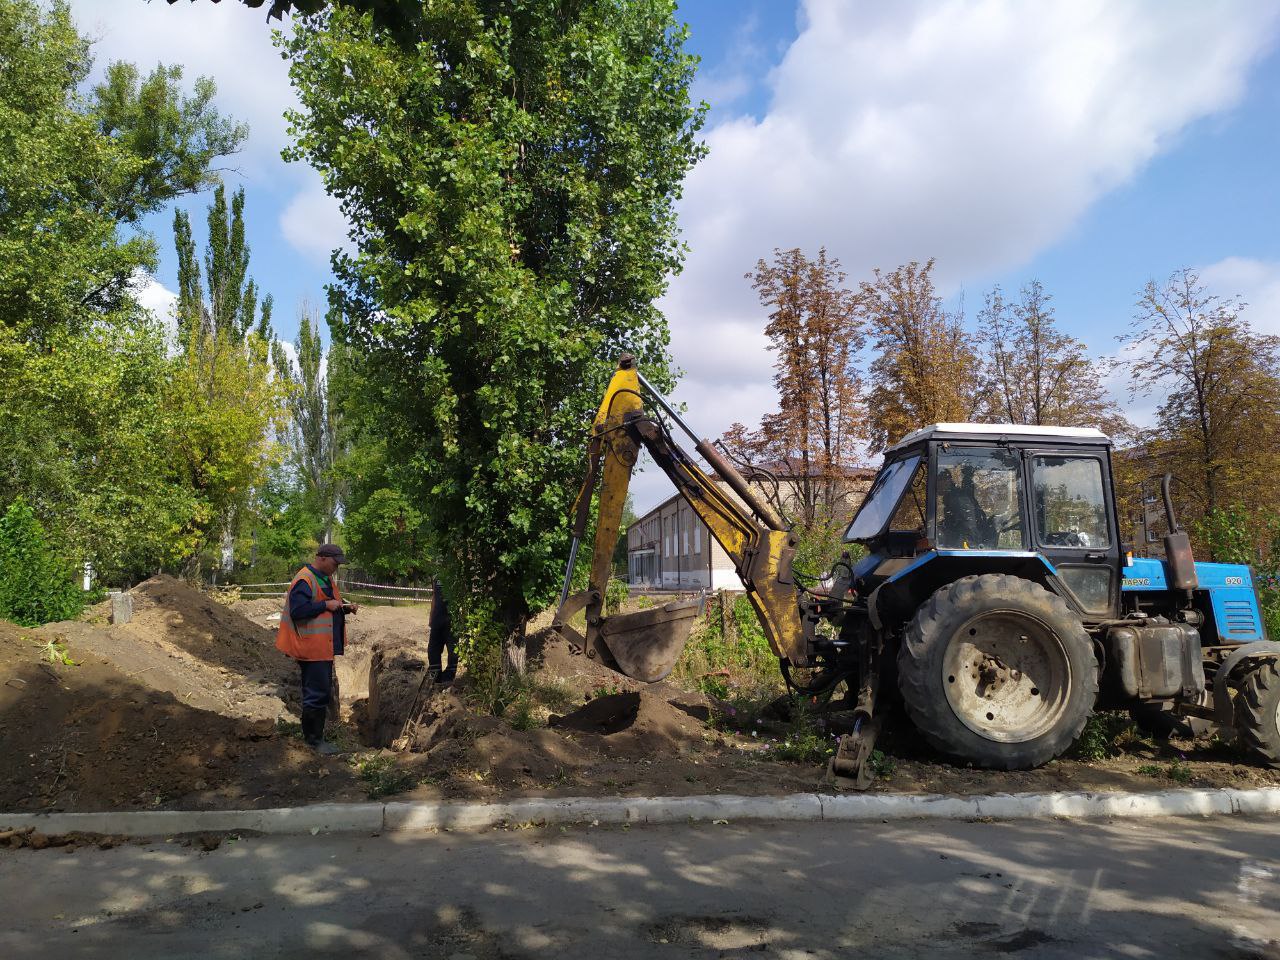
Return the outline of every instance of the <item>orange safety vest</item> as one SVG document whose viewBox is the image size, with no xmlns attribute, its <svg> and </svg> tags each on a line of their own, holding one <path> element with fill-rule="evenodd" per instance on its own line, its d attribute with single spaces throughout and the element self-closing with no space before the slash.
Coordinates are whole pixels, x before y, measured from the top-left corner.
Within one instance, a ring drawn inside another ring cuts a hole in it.
<svg viewBox="0 0 1280 960">
<path fill-rule="evenodd" d="M 293 578 L 286 593 L 275 645 L 278 649 L 295 660 L 312 661 L 334 660 L 333 630 L 334 626 L 333 613 L 326 609 L 314 617 L 295 624 L 290 614 L 289 594 L 298 582 L 304 580 L 309 584 L 314 599 L 324 599 L 317 580 L 310 568 L 304 566 Z M 341 600 L 336 583 L 330 580 L 334 599 Z"/>
</svg>

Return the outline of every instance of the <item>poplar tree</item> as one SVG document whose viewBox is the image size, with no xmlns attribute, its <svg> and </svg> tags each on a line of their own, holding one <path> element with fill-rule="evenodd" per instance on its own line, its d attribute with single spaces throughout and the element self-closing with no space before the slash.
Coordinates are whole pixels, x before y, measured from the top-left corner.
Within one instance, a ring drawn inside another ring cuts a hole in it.
<svg viewBox="0 0 1280 960">
<path fill-rule="evenodd" d="M 248 276 L 249 250 L 244 238 L 244 191 L 238 189 L 228 206 L 224 187 L 219 186 L 207 213 L 208 235 L 203 280 L 188 216 L 181 209 L 174 214 L 174 235 L 178 264 L 178 295 L 175 307 L 179 350 L 171 385 L 171 401 L 179 431 L 173 438 L 177 469 L 200 506 L 182 533 L 192 546 L 183 563 L 183 574 L 193 579 L 200 573 L 203 551 L 218 539 L 225 550 L 234 548 L 234 538 L 247 513 L 255 489 L 265 482 L 268 470 L 279 457 L 272 435 L 281 428 L 283 384 L 272 378 L 269 347 L 272 298 L 268 295 L 258 307 L 256 283 Z"/>
<path fill-rule="evenodd" d="M 375 424 L 403 495 L 421 509 L 464 635 L 485 650 L 504 638 L 510 667 L 522 668 L 524 626 L 531 612 L 553 601 L 568 546 L 568 511 L 584 468 L 585 430 L 620 353 L 630 349 L 657 384 L 669 385 L 666 324 L 653 304 L 683 260 L 673 210 L 683 177 L 702 151 L 694 138 L 703 116 L 687 95 L 694 68 L 670 0 L 589 0 L 563 5 L 531 0 L 444 0 L 417 8 L 408 42 L 345 5 L 296 21 L 285 48 L 303 109 L 291 115 L 297 158 L 311 162 L 348 215 L 356 254 L 335 256 L 334 335 L 352 348 L 364 400 L 378 411 Z"/>
<path fill-rule="evenodd" d="M 300 481 L 307 513 L 318 521 L 320 527 L 313 533 L 322 543 L 332 540 L 342 501 L 343 486 L 336 469 L 339 457 L 340 413 L 331 396 L 324 349 L 310 304 L 303 303 L 299 310 L 299 333 L 295 344 L 297 362 L 291 360 L 277 342 L 273 344 L 276 371 L 286 387 L 290 426 L 286 432 L 295 472 Z"/>
</svg>

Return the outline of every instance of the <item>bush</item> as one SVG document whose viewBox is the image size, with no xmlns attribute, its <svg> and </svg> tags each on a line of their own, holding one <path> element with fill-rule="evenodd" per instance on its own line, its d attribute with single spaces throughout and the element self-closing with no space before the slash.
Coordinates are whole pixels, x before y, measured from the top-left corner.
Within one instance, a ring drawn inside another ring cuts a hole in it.
<svg viewBox="0 0 1280 960">
<path fill-rule="evenodd" d="M 11 504 L 0 522 L 0 616 L 23 626 L 33 626 L 74 617 L 83 609 L 84 596 L 75 581 L 76 573 L 72 565 L 54 551 L 49 543 L 43 526 L 23 498 L 19 497 Z"/>
<path fill-rule="evenodd" d="M 606 613 L 610 615 L 617 614 L 629 597 L 629 587 L 626 581 L 611 576 L 608 581 L 605 594 Z"/>
</svg>

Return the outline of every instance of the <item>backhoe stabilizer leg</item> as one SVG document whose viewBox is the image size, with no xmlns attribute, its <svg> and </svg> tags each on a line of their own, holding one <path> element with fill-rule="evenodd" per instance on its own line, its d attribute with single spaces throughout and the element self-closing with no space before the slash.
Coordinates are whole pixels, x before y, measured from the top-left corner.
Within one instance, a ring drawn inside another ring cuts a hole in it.
<svg viewBox="0 0 1280 960">
<path fill-rule="evenodd" d="M 880 728 L 880 719 L 860 714 L 855 724 L 854 732 L 841 737 L 830 765 L 830 771 L 833 775 L 853 780 L 852 787 L 857 790 L 866 790 L 874 783 L 875 775 L 869 764 Z"/>
</svg>

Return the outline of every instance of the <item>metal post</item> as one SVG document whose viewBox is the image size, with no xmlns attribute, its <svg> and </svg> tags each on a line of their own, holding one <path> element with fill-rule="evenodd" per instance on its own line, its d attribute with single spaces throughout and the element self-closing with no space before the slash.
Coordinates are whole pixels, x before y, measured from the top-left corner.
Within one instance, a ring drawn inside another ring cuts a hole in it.
<svg viewBox="0 0 1280 960">
<path fill-rule="evenodd" d="M 560 598 L 559 606 L 563 607 L 568 598 L 571 584 L 571 580 L 579 548 L 580 539 L 576 534 L 572 540 L 570 553 L 566 568 L 565 575 Z"/>
</svg>

